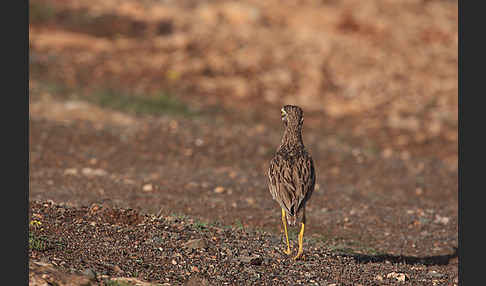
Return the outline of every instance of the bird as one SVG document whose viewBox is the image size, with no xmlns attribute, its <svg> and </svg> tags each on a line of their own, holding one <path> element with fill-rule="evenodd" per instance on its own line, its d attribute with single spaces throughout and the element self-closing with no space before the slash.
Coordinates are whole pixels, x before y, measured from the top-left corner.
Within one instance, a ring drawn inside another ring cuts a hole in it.
<svg viewBox="0 0 486 286">
<path fill-rule="evenodd" d="M 267 176 L 269 181 L 268 186 L 273 199 L 277 202 L 281 208 L 282 223 L 284 229 L 287 247 L 284 253 L 288 255 L 292 253 L 290 247 L 287 228 L 287 221 L 290 226 L 295 226 L 299 213 L 301 213 L 301 227 L 298 239 L 299 245 L 297 255 L 293 258 L 296 260 L 302 257 L 303 251 L 303 241 L 305 222 L 306 224 L 305 209 L 306 203 L 310 199 L 315 187 L 316 174 L 312 157 L 306 149 L 302 140 L 303 116 L 303 111 L 300 107 L 293 105 L 286 105 L 281 108 L 281 116 L 284 126 L 284 130 L 281 142 L 269 164 Z"/>
</svg>

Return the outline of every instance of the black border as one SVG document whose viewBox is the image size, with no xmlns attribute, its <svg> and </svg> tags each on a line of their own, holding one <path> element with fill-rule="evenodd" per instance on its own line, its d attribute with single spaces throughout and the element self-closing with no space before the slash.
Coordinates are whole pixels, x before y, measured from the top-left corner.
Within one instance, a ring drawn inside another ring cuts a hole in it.
<svg viewBox="0 0 486 286">
<path fill-rule="evenodd" d="M 19 257 L 19 262 L 22 266 L 15 264 L 15 270 L 11 273 L 17 273 L 20 269 L 24 270 L 18 276 L 13 279 L 18 280 L 19 277 L 24 277 L 25 285 L 29 284 L 29 269 L 28 265 L 29 259 L 29 242 L 28 244 L 29 223 L 29 175 L 29 84 L 29 1 L 16 1 L 13 3 L 19 3 L 19 12 L 21 21 L 25 26 L 19 29 L 12 29 L 17 36 L 13 43 L 21 43 L 20 46 L 24 49 L 14 48 L 20 54 L 13 59 L 21 59 L 21 63 L 16 63 L 20 68 L 20 82 L 12 81 L 14 84 L 18 84 L 17 88 L 21 86 L 22 90 L 18 95 L 19 100 L 22 107 L 19 116 L 18 122 L 22 122 L 18 128 L 18 133 L 22 132 L 23 144 L 15 144 L 24 150 L 19 150 L 18 154 L 24 154 L 21 158 L 16 159 L 18 165 L 15 169 L 23 170 L 21 179 L 12 184 L 14 186 L 21 182 L 20 187 L 10 191 L 14 191 L 21 201 L 18 204 L 20 213 L 18 217 L 22 218 L 22 223 L 18 224 L 19 229 L 21 226 L 23 230 L 18 232 L 23 234 L 23 239 L 15 239 L 23 250 L 9 257 Z M 17 255 L 22 252 L 23 256 Z M 16 94 L 11 96 L 17 97 Z M 13 207 L 17 209 L 17 205 Z M 9 17 L 10 21 L 13 19 Z M 12 176 L 12 179 L 16 177 Z M 21 32 L 23 29 L 24 33 Z"/>
</svg>

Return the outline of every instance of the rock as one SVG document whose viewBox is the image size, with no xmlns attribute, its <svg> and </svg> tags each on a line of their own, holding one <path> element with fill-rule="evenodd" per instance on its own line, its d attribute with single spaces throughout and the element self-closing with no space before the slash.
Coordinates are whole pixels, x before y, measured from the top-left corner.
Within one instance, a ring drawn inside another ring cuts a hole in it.
<svg viewBox="0 0 486 286">
<path fill-rule="evenodd" d="M 408 279 L 406 275 L 407 274 L 402 273 L 390 272 L 392 273 L 388 273 L 386 277 L 389 278 L 393 278 L 400 282 L 404 282 Z"/>
<path fill-rule="evenodd" d="M 223 193 L 225 189 L 223 188 L 225 187 L 219 186 L 215 188 L 214 191 L 216 193 Z"/>
<path fill-rule="evenodd" d="M 437 271 L 431 270 L 433 271 L 429 271 L 427 274 L 427 276 L 435 278 L 441 278 L 445 275 L 444 274 L 436 272 Z"/>
<path fill-rule="evenodd" d="M 389 148 L 385 148 L 387 149 L 383 150 L 382 155 L 384 158 L 390 158 L 393 154 L 393 150 Z"/>
<path fill-rule="evenodd" d="M 250 256 L 241 256 L 235 259 L 239 262 L 247 263 L 251 262 L 252 257 Z"/>
<path fill-rule="evenodd" d="M 199 239 L 194 239 L 190 240 L 183 244 L 184 249 L 185 248 L 192 249 L 203 249 L 208 247 L 208 245 L 207 241 L 203 238 Z"/>
<path fill-rule="evenodd" d="M 448 217 L 443 217 L 439 215 L 436 214 L 435 217 L 434 223 L 438 223 L 443 224 L 445 225 L 449 223 L 450 218 Z"/>
<path fill-rule="evenodd" d="M 229 257 L 233 256 L 233 253 L 231 249 L 230 248 L 226 248 L 225 251 L 226 251 L 226 255 Z"/>
<path fill-rule="evenodd" d="M 78 174 L 78 170 L 75 168 L 69 168 L 64 170 L 64 175 L 76 175 Z"/>
<path fill-rule="evenodd" d="M 251 265 L 261 265 L 263 261 L 264 260 L 260 257 L 255 257 L 251 259 L 250 262 Z"/>
<path fill-rule="evenodd" d="M 249 256 L 250 256 L 250 252 L 246 249 L 244 249 L 240 251 L 240 257 Z"/>
<path fill-rule="evenodd" d="M 96 203 L 92 203 L 94 204 L 91 204 L 88 210 L 88 215 L 90 216 L 94 216 L 98 211 L 102 209 L 102 206 Z"/>
<path fill-rule="evenodd" d="M 116 278 L 112 278 L 108 281 L 116 281 L 116 283 L 114 284 L 104 284 L 107 285 L 127 285 L 146 286 L 150 286 L 155 285 L 149 282 L 145 282 L 133 277 L 118 277 Z M 159 285 L 165 285 L 163 284 L 156 284 Z"/>
<path fill-rule="evenodd" d="M 92 285 L 89 278 L 87 276 L 80 273 L 76 274 L 70 274 L 55 268 L 52 264 L 39 261 L 29 261 L 29 284 L 34 286 L 39 285 L 57 285 L 61 286 L 70 285 Z"/>
<path fill-rule="evenodd" d="M 40 261 L 33 261 L 33 263 L 39 266 L 41 266 L 46 267 L 51 265 L 51 264 L 46 262 Z"/>
<path fill-rule="evenodd" d="M 90 168 L 86 167 L 88 168 L 83 168 L 82 171 L 83 175 L 90 176 L 104 176 L 108 173 L 105 170 L 101 169 L 94 169 Z"/>
<path fill-rule="evenodd" d="M 153 185 L 151 184 L 145 184 L 142 188 L 143 191 L 146 192 L 152 192 L 153 190 Z"/>
<path fill-rule="evenodd" d="M 97 280 L 97 276 L 96 272 L 89 268 L 86 269 L 81 273 L 86 276 L 90 279 L 90 280 L 95 281 Z"/>
<path fill-rule="evenodd" d="M 423 189 L 419 187 L 417 187 L 415 191 L 416 194 L 418 195 L 422 195 L 423 193 Z"/>
<path fill-rule="evenodd" d="M 234 2 L 230 2 L 222 6 L 221 13 L 223 17 L 227 19 L 229 23 L 236 25 L 240 25 L 255 22 L 260 18 L 260 11 L 257 7 L 250 5 L 242 3 Z"/>
<path fill-rule="evenodd" d="M 153 242 L 159 244 L 163 243 L 164 242 L 164 238 L 161 236 L 154 236 L 152 239 Z"/>
<path fill-rule="evenodd" d="M 199 138 L 198 137 L 195 141 L 195 145 L 199 147 L 203 145 L 204 144 L 204 140 L 203 140 Z"/>
<path fill-rule="evenodd" d="M 117 273 L 121 273 L 120 274 L 124 272 L 118 265 L 114 265 L 116 266 L 113 266 L 113 271 Z"/>
<path fill-rule="evenodd" d="M 204 277 L 201 276 L 201 277 L 197 275 L 193 275 L 186 281 L 185 285 L 190 286 L 196 286 L 194 285 L 201 286 L 205 286 L 210 285 L 209 281 Z"/>
<path fill-rule="evenodd" d="M 263 261 L 263 258 L 258 255 L 254 255 L 250 256 L 242 255 L 235 259 L 234 260 L 239 263 L 255 265 L 261 265 Z"/>
</svg>

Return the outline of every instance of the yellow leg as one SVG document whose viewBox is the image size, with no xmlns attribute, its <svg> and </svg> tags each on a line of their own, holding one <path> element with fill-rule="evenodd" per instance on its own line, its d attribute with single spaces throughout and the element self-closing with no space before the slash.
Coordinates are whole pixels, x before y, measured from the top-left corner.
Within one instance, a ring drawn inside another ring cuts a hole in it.
<svg viewBox="0 0 486 286">
<path fill-rule="evenodd" d="M 305 224 L 306 220 L 305 219 L 305 206 L 303 209 L 303 213 L 302 224 L 300 232 L 298 238 L 299 246 L 297 255 L 294 258 L 295 260 L 301 257 L 303 253 L 303 240 Z"/>
<path fill-rule="evenodd" d="M 300 258 L 303 253 L 303 242 L 304 228 L 305 224 L 303 222 L 302 224 L 301 231 L 300 231 L 298 239 L 299 245 L 298 252 L 294 259 L 296 259 Z"/>
<path fill-rule="evenodd" d="M 282 221 L 284 228 L 285 235 L 286 239 L 287 249 L 288 250 L 284 251 L 285 254 L 290 255 L 291 253 L 289 241 L 287 229 L 287 223 L 285 210 L 282 207 Z"/>
</svg>

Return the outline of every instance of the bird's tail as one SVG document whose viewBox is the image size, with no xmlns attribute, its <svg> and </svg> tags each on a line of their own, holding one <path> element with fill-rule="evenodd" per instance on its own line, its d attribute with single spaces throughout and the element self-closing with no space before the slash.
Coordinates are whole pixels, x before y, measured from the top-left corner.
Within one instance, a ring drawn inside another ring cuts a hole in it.
<svg viewBox="0 0 486 286">
<path fill-rule="evenodd" d="M 287 221 L 290 227 L 291 226 L 295 226 L 297 219 L 297 215 L 291 215 L 287 213 Z"/>
</svg>

